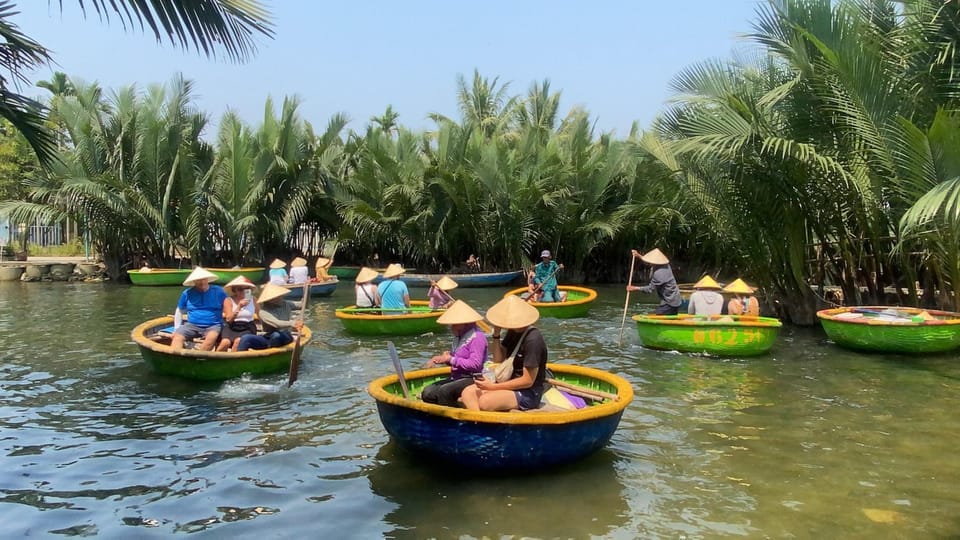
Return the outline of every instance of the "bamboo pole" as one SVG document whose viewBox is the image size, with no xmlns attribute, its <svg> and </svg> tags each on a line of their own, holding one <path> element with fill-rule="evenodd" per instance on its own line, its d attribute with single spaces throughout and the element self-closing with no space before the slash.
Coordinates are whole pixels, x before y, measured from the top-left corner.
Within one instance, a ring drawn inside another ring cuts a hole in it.
<svg viewBox="0 0 960 540">
<path fill-rule="evenodd" d="M 631 260 L 626 295 L 623 311 L 621 326 L 618 341 L 618 347 L 621 347 L 626 316 L 629 303 L 630 293 L 630 288 L 632 285 L 632 281 L 635 265 L 635 259 L 632 250 L 630 256 Z"/>
</svg>

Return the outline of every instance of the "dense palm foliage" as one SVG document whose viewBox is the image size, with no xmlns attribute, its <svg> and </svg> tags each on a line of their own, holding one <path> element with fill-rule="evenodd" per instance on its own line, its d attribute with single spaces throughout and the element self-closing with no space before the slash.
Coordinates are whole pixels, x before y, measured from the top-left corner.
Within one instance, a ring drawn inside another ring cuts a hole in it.
<svg viewBox="0 0 960 540">
<path fill-rule="evenodd" d="M 563 280 L 624 280 L 629 249 L 659 247 L 670 254 L 681 280 L 693 280 L 708 272 L 725 281 L 740 276 L 761 287 L 766 308 L 796 322 L 810 323 L 824 302 L 822 285 L 840 286 L 846 303 L 884 301 L 891 286 L 900 302 L 959 307 L 953 291 L 960 285 L 960 123 L 956 43 L 960 40 L 959 3 L 938 1 L 772 0 L 759 8 L 749 39 L 753 48 L 740 58 L 705 61 L 681 71 L 674 80 L 675 100 L 646 133 L 636 129 L 623 139 L 594 131 L 589 113 L 576 107 L 561 116 L 559 96 L 546 81 L 532 85 L 525 94 L 510 94 L 508 85 L 478 74 L 458 80 L 459 119 L 433 114 L 435 128 L 417 133 L 404 127 L 390 106 L 359 132 L 344 132 L 348 119 L 337 114 L 320 134 L 297 115 L 297 99 L 285 100 L 278 115 L 269 100 L 260 126 L 247 126 L 231 112 L 222 118 L 212 146 L 199 137 L 207 119 L 190 105 L 190 83 L 178 79 L 165 88 L 123 89 L 107 100 L 97 86 L 56 78 L 49 82 L 51 117 L 60 126 L 61 166 L 31 184 L 29 201 L 0 204 L 0 212 L 19 219 L 70 216 L 90 228 L 101 252 L 119 268 L 140 252 L 162 265 L 183 250 L 198 262 L 257 263 L 300 247 L 315 255 L 322 240 L 339 241 L 339 262 L 396 262 L 426 270 L 450 270 L 474 253 L 486 271 L 527 267 L 542 248 L 551 249 L 568 268 Z"/>
</svg>

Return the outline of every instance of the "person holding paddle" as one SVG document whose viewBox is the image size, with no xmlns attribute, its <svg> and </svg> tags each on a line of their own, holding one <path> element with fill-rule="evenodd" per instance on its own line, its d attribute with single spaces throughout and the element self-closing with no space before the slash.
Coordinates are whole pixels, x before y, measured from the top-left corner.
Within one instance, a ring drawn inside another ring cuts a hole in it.
<svg viewBox="0 0 960 540">
<path fill-rule="evenodd" d="M 484 318 L 462 300 L 457 300 L 437 319 L 437 323 L 450 326 L 453 337 L 451 348 L 431 358 L 423 367 L 428 368 L 449 365 L 451 369 L 450 376 L 425 387 L 420 395 L 424 402 L 448 406 L 457 406 L 461 394 L 465 388 L 473 383 L 473 376 L 481 374 L 487 354 L 487 337 L 476 324 Z"/>
<path fill-rule="evenodd" d="M 455 300 L 447 291 L 455 289 L 458 285 L 454 280 L 447 276 L 443 276 L 439 281 L 431 281 L 431 286 L 428 291 L 429 307 L 432 309 L 444 309 L 449 307 L 453 304 Z"/>
<path fill-rule="evenodd" d="M 549 250 L 543 250 L 541 253 L 541 262 L 536 264 L 534 268 L 534 278 L 533 282 L 535 287 L 530 296 L 535 296 L 538 290 L 540 294 L 539 298 L 534 301 L 543 302 L 557 302 L 561 301 L 557 288 L 558 285 L 555 277 L 558 271 L 564 268 L 564 264 L 557 264 L 556 261 L 551 260 L 551 254 Z"/>
<path fill-rule="evenodd" d="M 298 318 L 295 321 L 292 317 L 292 308 L 295 304 L 284 299 L 289 290 L 285 287 L 269 283 L 264 285 L 257 302 L 260 306 L 259 314 L 265 335 L 248 334 L 241 337 L 237 350 L 261 349 L 281 347 L 294 341 L 291 331 L 299 331 L 303 326 L 303 320 Z"/>
<path fill-rule="evenodd" d="M 642 256 L 637 250 L 631 250 L 632 256 L 651 266 L 653 270 L 649 284 L 644 286 L 634 286 L 630 285 L 626 286 L 626 291 L 639 291 L 647 293 L 655 292 L 660 300 L 658 307 L 654 311 L 655 315 L 674 315 L 678 314 L 682 301 L 678 285 L 669 264 L 669 260 L 659 249 L 655 248 Z"/>
</svg>

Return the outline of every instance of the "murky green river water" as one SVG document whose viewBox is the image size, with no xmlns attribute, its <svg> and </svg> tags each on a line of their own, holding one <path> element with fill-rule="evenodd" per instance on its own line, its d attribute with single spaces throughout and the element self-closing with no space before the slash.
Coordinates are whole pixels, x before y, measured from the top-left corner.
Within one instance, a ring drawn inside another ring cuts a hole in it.
<svg viewBox="0 0 960 540">
<path fill-rule="evenodd" d="M 491 537 L 584 538 L 956 538 L 960 533 L 960 355 L 913 358 L 848 353 L 826 342 L 821 331 L 785 328 L 772 354 L 757 358 L 724 360 L 642 349 L 629 319 L 623 347 L 617 347 L 624 293 L 621 287 L 603 287 L 590 319 L 541 321 L 553 361 L 582 363 L 619 373 L 631 381 L 637 393 L 609 446 L 581 463 L 525 477 L 459 476 L 400 450 L 389 441 L 365 388 L 369 381 L 392 370 L 383 339 L 346 336 L 333 314 L 333 307 L 351 302 L 348 286 L 312 304 L 307 320 L 316 338 L 306 349 L 299 382 L 287 390 L 284 375 L 214 384 L 199 384 L 151 374 L 128 335 L 136 322 L 171 312 L 180 289 L 141 288 L 104 284 L 24 284 L 0 283 L 0 523 L 5 537 L 73 535 L 142 538 L 194 532 L 206 537 L 414 538 Z M 445 334 L 395 339 L 407 368 L 414 368 L 447 343 Z M 481 309 L 489 307 L 504 290 L 457 290 L 462 298 Z"/>
</svg>

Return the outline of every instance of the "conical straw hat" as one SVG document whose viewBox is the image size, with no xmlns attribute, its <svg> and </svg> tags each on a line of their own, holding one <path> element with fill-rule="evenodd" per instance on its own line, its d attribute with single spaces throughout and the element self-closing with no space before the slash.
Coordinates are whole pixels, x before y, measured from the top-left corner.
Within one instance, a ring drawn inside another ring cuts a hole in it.
<svg viewBox="0 0 960 540">
<path fill-rule="evenodd" d="M 754 291 L 754 289 L 747 285 L 743 280 L 738 278 L 734 281 L 723 288 L 723 292 L 738 294 L 752 294 Z"/>
<path fill-rule="evenodd" d="M 290 291 L 285 287 L 275 284 L 269 283 L 265 285 L 264 284 L 257 302 L 261 304 L 279 298 L 285 297 Z"/>
<path fill-rule="evenodd" d="M 183 286 L 192 287 L 196 281 L 206 280 L 212 283 L 218 279 L 217 275 L 200 267 L 196 267 L 188 276 L 183 283 Z"/>
<path fill-rule="evenodd" d="M 652 265 L 664 265 L 669 263 L 669 260 L 659 249 L 655 248 L 654 249 L 645 254 L 640 257 L 642 261 Z"/>
<path fill-rule="evenodd" d="M 225 285 L 224 288 L 229 294 L 233 294 L 234 287 L 242 288 L 255 289 L 257 286 L 248 279 L 242 275 L 235 278 Z"/>
<path fill-rule="evenodd" d="M 320 268 L 325 268 L 333 261 L 330 259 L 322 256 L 317 259 L 315 263 L 315 267 Z"/>
<path fill-rule="evenodd" d="M 462 300 L 457 300 L 446 312 L 437 319 L 437 323 L 446 325 L 474 323 L 483 319 L 481 315 L 473 309 Z"/>
<path fill-rule="evenodd" d="M 452 290 L 458 287 L 458 284 L 454 280 L 447 276 L 443 276 L 440 280 L 437 281 L 437 285 L 441 290 L 448 291 Z"/>
<path fill-rule="evenodd" d="M 355 283 L 362 284 L 367 283 L 375 279 L 378 275 L 377 271 L 367 267 L 363 267 L 357 275 L 355 279 Z"/>
<path fill-rule="evenodd" d="M 268 266 L 272 269 L 286 268 L 286 263 L 283 261 L 279 259 L 276 259 Z"/>
<path fill-rule="evenodd" d="M 490 323 L 497 327 L 511 329 L 523 328 L 534 324 L 540 317 L 539 311 L 516 295 L 508 295 L 493 306 L 487 311 L 486 316 Z"/>
<path fill-rule="evenodd" d="M 291 267 L 305 267 L 307 264 L 307 262 L 304 258 L 298 257 L 291 262 Z"/>
<path fill-rule="evenodd" d="M 398 276 L 402 274 L 406 271 L 400 264 L 394 263 L 395 264 L 390 264 L 384 272 L 382 276 L 386 279 L 389 279 Z"/>
<path fill-rule="evenodd" d="M 708 274 L 698 281 L 694 286 L 695 289 L 721 289 L 720 285 L 710 276 Z"/>
</svg>

